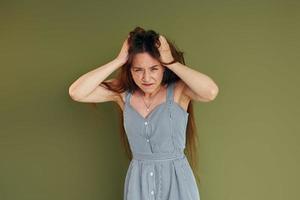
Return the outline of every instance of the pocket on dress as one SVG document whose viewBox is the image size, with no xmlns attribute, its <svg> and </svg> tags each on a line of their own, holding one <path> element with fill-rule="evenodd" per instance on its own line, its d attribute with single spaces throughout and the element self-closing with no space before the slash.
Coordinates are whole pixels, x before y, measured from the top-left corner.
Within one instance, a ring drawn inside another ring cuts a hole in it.
<svg viewBox="0 0 300 200">
<path fill-rule="evenodd" d="M 196 180 L 192 169 L 189 163 L 187 162 L 189 161 L 183 161 L 181 165 L 184 171 L 185 171 L 185 175 L 186 179 L 190 182 L 188 183 L 191 183 L 191 181 L 196 183 Z"/>
<path fill-rule="evenodd" d="M 196 199 L 200 199 L 199 194 L 199 192 L 195 177 L 193 173 L 192 169 L 189 164 L 187 160 L 181 163 L 181 169 L 182 169 L 185 181 L 185 183 L 188 187 L 186 188 L 191 195 Z"/>
<path fill-rule="evenodd" d="M 135 161 L 132 161 L 131 165 L 128 166 L 130 167 L 126 175 L 125 184 L 126 182 L 126 196 L 127 194 L 129 195 L 133 193 L 134 191 L 135 193 L 136 187 L 135 189 L 136 185 L 135 186 L 136 181 L 134 180 L 136 177 L 136 173 L 135 175 L 138 165 L 137 167 L 135 162 L 134 164 Z"/>
</svg>

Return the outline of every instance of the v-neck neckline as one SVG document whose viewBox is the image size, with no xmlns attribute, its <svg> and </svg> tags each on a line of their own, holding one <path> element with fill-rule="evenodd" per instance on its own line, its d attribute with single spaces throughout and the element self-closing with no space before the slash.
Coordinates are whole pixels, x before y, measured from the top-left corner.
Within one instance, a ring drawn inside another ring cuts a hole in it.
<svg viewBox="0 0 300 200">
<path fill-rule="evenodd" d="M 140 117 L 144 120 L 148 120 L 155 111 L 156 111 L 162 106 L 168 102 L 164 102 L 160 104 L 156 105 L 158 106 L 155 106 L 154 110 L 153 108 L 150 113 L 145 117 L 142 116 L 133 106 L 129 103 L 130 108 L 138 115 L 140 116 L 138 117 Z"/>
<path fill-rule="evenodd" d="M 131 92 L 128 100 L 128 104 L 131 109 L 132 110 L 141 118 L 144 120 L 148 120 L 153 114 L 154 113 L 160 108 L 164 105 L 167 104 L 168 101 L 170 97 L 168 96 L 172 93 L 168 90 L 170 90 L 170 84 L 167 85 L 166 97 L 165 95 L 165 100 L 164 102 L 157 105 L 150 111 L 146 117 L 142 116 L 142 114 L 141 114 L 132 106 L 130 102 L 131 102 L 132 93 Z"/>
</svg>

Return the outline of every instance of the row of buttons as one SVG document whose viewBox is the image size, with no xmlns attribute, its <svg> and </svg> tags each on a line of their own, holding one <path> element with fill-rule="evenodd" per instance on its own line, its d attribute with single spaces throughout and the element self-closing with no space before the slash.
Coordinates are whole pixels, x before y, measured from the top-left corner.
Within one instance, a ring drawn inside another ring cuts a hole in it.
<svg viewBox="0 0 300 200">
<path fill-rule="evenodd" d="M 154 191 L 153 190 L 150 192 L 152 194 L 150 195 L 154 195 Z M 150 176 L 153 176 L 153 172 L 150 172 Z"/>
<path fill-rule="evenodd" d="M 146 140 L 148 144 L 150 142 L 151 141 L 147 138 Z M 148 124 L 148 122 L 146 121 L 144 123 L 146 127 Z M 150 147 L 151 147 L 151 146 L 150 145 Z M 151 150 L 152 152 L 152 149 Z"/>
<path fill-rule="evenodd" d="M 154 190 L 153 190 L 150 192 L 152 196 L 153 194 L 154 196 Z M 147 120 L 145 123 L 144 121 L 145 126 L 149 125 L 148 124 Z M 154 175 L 153 172 L 150 172 L 150 176 L 153 176 Z M 151 141 L 148 139 L 145 140 L 149 143 Z"/>
<path fill-rule="evenodd" d="M 153 190 L 150 192 L 152 196 L 153 194 L 154 196 L 154 190 Z M 145 126 L 148 125 L 148 122 L 146 121 L 144 122 Z M 153 172 L 150 172 L 150 176 L 153 176 L 154 175 Z M 148 139 L 145 140 L 149 143 L 151 141 Z"/>
<path fill-rule="evenodd" d="M 143 123 L 146 125 L 149 123 L 147 121 Z M 149 142 L 149 139 L 145 140 L 148 142 Z"/>
</svg>

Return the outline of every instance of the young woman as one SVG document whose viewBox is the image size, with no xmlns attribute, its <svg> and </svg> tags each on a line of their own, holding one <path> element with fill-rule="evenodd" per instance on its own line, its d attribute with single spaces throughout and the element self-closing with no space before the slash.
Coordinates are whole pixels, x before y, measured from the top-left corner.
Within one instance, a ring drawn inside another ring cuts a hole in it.
<svg viewBox="0 0 300 200">
<path fill-rule="evenodd" d="M 113 101 L 118 104 L 123 118 L 123 127 L 121 134 L 126 149 L 131 160 L 126 175 L 124 187 L 124 200 L 200 200 L 200 195 L 195 177 L 197 161 L 196 150 L 197 134 L 193 114 L 192 101 L 201 102 L 208 102 L 214 100 L 218 92 L 218 87 L 212 79 L 204 74 L 185 66 L 183 52 L 177 50 L 173 44 L 163 36 L 152 30 L 147 31 L 140 27 L 136 27 L 128 36 L 124 42 L 119 54 L 114 60 L 87 73 L 78 78 L 69 88 L 69 94 L 75 101 L 96 103 L 98 102 Z M 104 81 L 116 69 L 120 69 L 116 78 Z"/>
</svg>

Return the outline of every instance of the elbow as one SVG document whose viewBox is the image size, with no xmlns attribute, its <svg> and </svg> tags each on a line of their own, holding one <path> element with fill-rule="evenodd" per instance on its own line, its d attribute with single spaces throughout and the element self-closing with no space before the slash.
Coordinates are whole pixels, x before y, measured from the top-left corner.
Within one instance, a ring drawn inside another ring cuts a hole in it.
<svg viewBox="0 0 300 200">
<path fill-rule="evenodd" d="M 216 85 L 210 89 L 209 96 L 208 97 L 209 101 L 213 101 L 217 96 L 219 92 L 219 89 L 217 85 Z"/>
<path fill-rule="evenodd" d="M 68 92 L 68 93 L 72 100 L 73 99 L 75 101 L 79 101 L 80 97 L 73 91 L 71 87 L 69 87 Z"/>
</svg>

